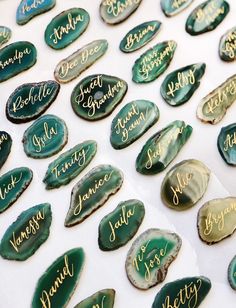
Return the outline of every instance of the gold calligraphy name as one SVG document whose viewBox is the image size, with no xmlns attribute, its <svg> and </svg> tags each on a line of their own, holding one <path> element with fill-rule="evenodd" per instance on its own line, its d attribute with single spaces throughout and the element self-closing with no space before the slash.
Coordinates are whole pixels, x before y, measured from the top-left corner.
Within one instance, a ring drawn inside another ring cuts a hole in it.
<svg viewBox="0 0 236 308">
<path fill-rule="evenodd" d="M 174 8 L 179 9 L 182 5 L 188 1 L 189 0 L 174 0 L 172 4 L 172 8 Z"/>
<path fill-rule="evenodd" d="M 9 192 L 10 193 L 12 191 L 21 180 L 23 175 L 22 172 L 21 172 L 18 177 L 11 175 L 10 180 L 8 183 L 4 182 L 1 188 L 0 186 L 0 198 L 1 200 L 5 200 Z"/>
<path fill-rule="evenodd" d="M 0 30 L 0 37 L 3 37 L 4 39 L 8 38 L 10 34 L 9 34 L 8 30 L 4 27 Z"/>
<path fill-rule="evenodd" d="M 8 135 L 3 133 L 2 135 L 1 133 L 0 140 L 0 151 L 2 149 L 2 145 L 4 142 L 4 141 L 8 140 Z"/>
<path fill-rule="evenodd" d="M 193 177 L 193 174 L 189 173 L 181 174 L 182 173 L 177 173 L 176 175 L 177 181 L 177 185 L 173 187 L 174 186 L 170 186 L 171 189 L 173 193 L 173 202 L 175 205 L 179 205 L 179 194 L 183 195 L 182 194 L 184 190 L 189 184 Z"/>
<path fill-rule="evenodd" d="M 46 122 L 44 122 L 43 127 L 43 133 L 40 137 L 35 134 L 34 134 L 32 138 L 32 142 L 35 147 L 35 151 L 39 154 L 42 150 L 52 138 L 58 134 L 57 125 L 57 123 L 55 123 L 55 126 L 49 127 L 48 123 Z"/>
<path fill-rule="evenodd" d="M 106 296 L 105 295 L 102 297 L 101 304 L 96 304 L 91 307 L 93 308 L 104 308 L 104 303 Z"/>
<path fill-rule="evenodd" d="M 104 0 L 102 3 L 103 6 L 107 6 L 107 13 L 116 17 L 123 13 L 124 11 L 130 7 L 131 7 L 136 4 L 138 4 L 143 0 L 127 0 L 123 1 L 115 0 Z"/>
<path fill-rule="evenodd" d="M 235 146 L 233 145 L 236 145 L 236 132 L 232 133 L 234 134 L 227 134 L 226 138 L 224 142 L 224 151 L 228 151 L 230 147 L 231 148 Z"/>
<path fill-rule="evenodd" d="M 9 58 L 7 59 L 9 60 L 1 61 L 0 62 L 0 69 L 4 70 L 7 66 L 12 65 L 16 62 L 18 62 L 18 64 L 21 64 L 21 62 L 23 58 L 25 55 L 29 55 L 31 52 L 31 50 L 27 48 L 26 48 L 22 51 L 18 51 L 16 48 L 14 56 Z"/>
<path fill-rule="evenodd" d="M 215 1 L 211 1 L 203 8 L 205 9 L 199 8 L 196 14 L 196 22 L 200 23 L 204 23 L 203 22 L 207 25 L 209 25 L 215 21 L 219 16 L 225 13 L 225 9 L 224 6 L 218 7 L 219 1 L 217 0 L 213 0 Z"/>
<path fill-rule="evenodd" d="M 177 75 L 177 82 L 173 82 L 172 80 L 169 84 L 168 82 L 167 86 L 168 90 L 167 95 L 174 97 L 175 96 L 175 92 L 191 84 L 192 85 L 194 85 L 196 81 L 194 73 L 195 73 L 196 69 L 196 68 L 193 70 L 191 69 L 186 72 L 179 72 Z"/>
<path fill-rule="evenodd" d="M 226 54 L 229 58 L 233 59 L 235 58 L 236 44 L 236 31 L 234 31 L 229 34 L 228 35 L 225 41 L 225 46 L 221 51 Z"/>
<path fill-rule="evenodd" d="M 34 0 L 30 2 L 32 2 L 29 6 L 28 4 L 29 2 L 24 3 L 23 7 L 22 8 L 22 13 L 25 14 L 26 12 L 30 12 L 32 9 L 36 9 L 42 4 L 46 1 L 44 0 Z"/>
<path fill-rule="evenodd" d="M 126 42 L 125 49 L 128 50 L 133 47 L 133 46 L 135 43 L 139 43 L 143 38 L 146 35 L 150 32 L 154 32 L 156 28 L 156 25 L 148 25 L 147 27 L 141 30 L 138 30 L 138 32 L 133 34 L 129 34 L 127 38 L 126 37 Z"/>
</svg>

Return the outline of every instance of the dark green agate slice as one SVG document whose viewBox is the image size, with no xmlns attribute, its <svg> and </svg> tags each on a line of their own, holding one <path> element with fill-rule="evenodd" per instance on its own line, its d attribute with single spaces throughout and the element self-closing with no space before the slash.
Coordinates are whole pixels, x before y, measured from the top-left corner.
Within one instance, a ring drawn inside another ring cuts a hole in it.
<svg viewBox="0 0 236 308">
<path fill-rule="evenodd" d="M 218 137 L 217 142 L 217 146 L 220 154 L 224 161 L 229 165 L 236 166 L 236 123 L 234 123 L 222 128 Z"/>
<path fill-rule="evenodd" d="M 171 17 L 176 15 L 180 13 L 184 10 L 191 4 L 192 4 L 193 0 L 161 0 L 161 6 L 162 10 L 167 17 Z"/>
<path fill-rule="evenodd" d="M 113 308 L 114 304 L 115 296 L 115 290 L 113 289 L 104 289 L 97 292 L 76 305 L 74 308 L 90 308 L 88 307 L 95 308 Z"/>
<path fill-rule="evenodd" d="M 0 170 L 2 166 L 3 166 L 7 159 L 10 153 L 12 144 L 12 139 L 10 135 L 6 132 L 4 131 L 0 131 Z"/>
<path fill-rule="evenodd" d="M 220 57 L 223 61 L 230 62 L 235 61 L 236 59 L 236 27 L 234 27 L 229 30 L 221 37 L 219 47 L 219 53 Z"/>
</svg>

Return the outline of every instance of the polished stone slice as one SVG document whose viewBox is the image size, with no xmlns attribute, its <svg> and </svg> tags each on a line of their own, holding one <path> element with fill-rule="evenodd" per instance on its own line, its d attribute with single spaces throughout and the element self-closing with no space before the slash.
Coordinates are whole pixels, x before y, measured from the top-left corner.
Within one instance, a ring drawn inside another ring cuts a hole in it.
<svg viewBox="0 0 236 308">
<path fill-rule="evenodd" d="M 192 131 L 192 127 L 183 121 L 177 120 L 172 122 L 167 126 L 160 131 L 159 131 L 150 138 L 148 140 L 143 147 L 136 160 L 136 170 L 140 173 L 149 175 L 158 173 L 164 170 L 172 161 L 177 155 L 181 149 L 187 141 L 191 135 Z"/>
<path fill-rule="evenodd" d="M 7 27 L 3 26 L 0 26 L 0 47 L 4 44 L 10 40 L 12 33 L 11 29 Z"/>
<path fill-rule="evenodd" d="M 66 252 L 54 261 L 51 266 L 47 268 L 46 272 L 42 275 L 38 281 L 34 294 L 31 306 L 32 308 L 53 307 L 65 307 L 69 301 L 75 290 L 77 285 L 83 268 L 85 255 L 82 248 L 75 248 Z"/>
<path fill-rule="evenodd" d="M 54 17 L 47 27 L 44 35 L 45 41 L 47 45 L 54 49 L 61 49 L 66 47 L 76 40 L 76 39 L 80 37 L 87 28 L 90 21 L 89 15 L 87 11 L 81 8 L 72 8 L 62 12 L 58 15 Z"/>
<path fill-rule="evenodd" d="M 79 82 L 74 89 L 71 96 L 71 104 L 74 111 L 78 116 L 84 119 L 89 121 L 93 121 L 101 119 L 108 116 L 122 100 L 126 93 L 128 88 L 128 84 L 123 80 L 117 77 L 100 74 L 95 75 L 91 75 L 86 77 Z"/>
<path fill-rule="evenodd" d="M 155 229 L 149 229 L 141 234 L 133 243 L 127 255 L 126 263 L 125 265 L 128 278 L 133 285 L 137 288 L 145 290 L 157 285 L 162 282 L 165 278 L 167 274 L 170 264 L 174 261 L 177 256 L 182 244 L 181 238 L 176 234 L 165 230 Z"/>
<path fill-rule="evenodd" d="M 233 234 L 236 229 L 236 197 L 229 197 L 227 198 L 217 199 L 211 200 L 205 203 L 200 209 L 198 213 L 198 221 L 197 223 L 199 236 L 201 239 L 203 241 L 210 245 L 218 242 L 228 237 Z"/>
<path fill-rule="evenodd" d="M 44 178 L 43 181 L 46 185 L 46 189 L 53 189 L 69 183 L 76 177 L 85 169 L 94 157 L 97 151 L 97 145 L 96 141 L 89 140 L 77 145 L 71 149 L 62 154 L 48 166 L 48 169 Z"/>
<path fill-rule="evenodd" d="M 25 131 L 22 142 L 23 142 L 24 150 L 27 156 L 34 158 L 39 158 L 37 159 L 46 158 L 52 156 L 60 151 L 64 147 L 68 140 L 68 134 L 67 127 L 64 121 L 60 118 L 54 115 L 49 115 L 47 114 L 39 118 Z"/>
<path fill-rule="evenodd" d="M 145 210 L 144 205 L 141 201 L 135 199 L 131 199 L 123 202 L 120 202 L 114 211 L 105 216 L 101 221 L 99 225 L 99 236 L 98 241 L 100 249 L 106 251 L 115 250 L 125 245 L 128 241 L 132 239 L 137 232 L 143 220 L 145 214 Z"/>
<path fill-rule="evenodd" d="M 113 289 L 104 289 L 97 292 L 84 300 L 76 305 L 74 308 L 89 308 L 87 307 L 96 308 L 113 308 L 114 304 L 115 294 L 115 290 Z"/>
<path fill-rule="evenodd" d="M 206 191 L 208 186 L 210 175 L 210 170 L 200 161 L 192 159 L 188 159 L 190 160 L 185 160 L 177 164 L 168 171 L 162 183 L 161 190 L 161 197 L 163 202 L 166 206 L 175 210 L 180 211 L 188 209 L 195 205 L 198 201 L 202 198 Z"/>
<path fill-rule="evenodd" d="M 0 214 L 4 211 L 9 207 L 15 202 L 17 201 L 17 200 L 31 183 L 33 177 L 33 173 L 29 168 L 25 167 L 19 167 L 21 168 L 16 168 L 11 170 L 0 177 Z"/>
<path fill-rule="evenodd" d="M 61 83 L 66 83 L 78 77 L 82 72 L 88 68 L 95 62 L 105 54 L 108 48 L 108 44 L 107 40 L 95 40 L 78 50 L 74 53 L 68 57 L 59 62 L 55 69 L 54 74 L 56 80 Z"/>
<path fill-rule="evenodd" d="M 231 62 L 236 60 L 236 27 L 233 27 L 224 34 L 221 38 L 219 46 L 219 53 L 220 57 L 223 61 L 230 62 Z"/>
<path fill-rule="evenodd" d="M 186 22 L 186 27 L 185 25 L 186 30 L 189 34 L 194 36 L 197 35 L 214 30 L 224 19 L 227 15 L 229 13 L 230 7 L 227 1 L 223 0 L 209 0 L 204 2 L 195 8 L 189 16 Z"/>
<path fill-rule="evenodd" d="M 167 17 L 171 17 L 176 15 L 176 14 L 180 13 L 190 5 L 192 4 L 193 0 L 161 0 L 161 6 L 162 10 Z"/>
<path fill-rule="evenodd" d="M 10 135 L 6 132 L 4 131 L 0 131 L 0 170 L 2 166 L 3 166 L 7 159 L 10 153 L 12 144 L 12 139 Z"/>
<path fill-rule="evenodd" d="M 231 165 L 236 166 L 236 123 L 234 123 L 222 128 L 218 137 L 217 144 L 218 149 L 221 156 L 227 164 Z"/>
<path fill-rule="evenodd" d="M 19 41 L 8 45 L 0 50 L 0 82 L 2 82 L 17 75 L 18 74 L 26 70 L 27 70 L 35 64 L 37 59 L 37 52 L 35 47 L 32 43 L 25 41 Z"/>
<path fill-rule="evenodd" d="M 160 30 L 162 24 L 159 21 L 155 20 L 153 21 L 149 21 L 138 25 L 129 31 L 125 36 L 120 43 L 119 47 L 122 52 L 129 53 L 135 51 L 143 47 L 144 46 L 154 38 Z"/>
<path fill-rule="evenodd" d="M 100 165 L 92 169 L 89 173 L 88 173 L 73 187 L 71 195 L 70 207 L 67 214 L 65 221 L 65 226 L 70 227 L 80 223 L 84 220 L 100 207 L 108 200 L 110 196 L 116 193 L 120 188 L 123 182 L 123 176 L 122 172 L 118 169 L 110 165 Z"/>
<path fill-rule="evenodd" d="M 189 100 L 200 85 L 201 78 L 202 78 L 205 72 L 206 64 L 204 63 L 199 63 L 183 67 L 179 69 L 174 71 L 166 76 L 161 86 L 160 91 L 163 98 L 169 105 L 173 106 L 177 106 L 181 105 L 185 103 Z"/>
<path fill-rule="evenodd" d="M 236 290 L 236 256 L 234 256 L 234 257 L 230 263 L 229 267 L 228 268 L 228 279 L 229 283 L 233 290 Z"/>
<path fill-rule="evenodd" d="M 51 207 L 49 203 L 44 203 L 30 208 L 20 214 L 16 221 L 7 229 L 1 241 L 0 248 L 0 254 L 4 259 L 23 261 L 27 259 L 33 255 L 36 251 L 47 239 L 49 235 L 50 231 L 49 232 L 52 218 Z"/>
<path fill-rule="evenodd" d="M 8 99 L 6 106 L 6 115 L 9 120 L 14 123 L 22 123 L 30 121 L 38 117 L 47 110 L 50 106 L 56 99 L 60 89 L 60 85 L 56 82 L 52 80 L 35 83 L 27 83 L 22 85 L 15 89 Z"/>
<path fill-rule="evenodd" d="M 168 67 L 174 55 L 177 45 L 176 41 L 167 41 L 156 44 L 153 48 L 148 50 L 139 57 L 135 62 L 132 69 L 133 76 L 132 79 L 135 83 L 147 83 L 152 81 L 159 77 Z"/>
</svg>

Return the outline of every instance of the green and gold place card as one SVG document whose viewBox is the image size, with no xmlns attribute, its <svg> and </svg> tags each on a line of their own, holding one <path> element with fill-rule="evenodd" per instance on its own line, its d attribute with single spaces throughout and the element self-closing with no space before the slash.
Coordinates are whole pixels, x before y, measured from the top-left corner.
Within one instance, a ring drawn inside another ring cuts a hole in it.
<svg viewBox="0 0 236 308">
<path fill-rule="evenodd" d="M 4 131 L 0 131 L 0 170 L 2 166 L 3 166 L 7 159 L 10 153 L 12 145 L 12 139 L 10 135 L 6 132 Z"/>
<path fill-rule="evenodd" d="M 104 289 L 99 291 L 77 304 L 74 308 L 89 308 L 87 307 L 96 308 L 113 308 L 114 304 L 115 296 L 115 290 L 113 289 Z"/>
<path fill-rule="evenodd" d="M 219 47 L 219 53 L 220 57 L 223 61 L 230 62 L 235 61 L 236 59 L 236 27 L 234 27 L 229 30 L 221 37 Z"/>
<path fill-rule="evenodd" d="M 180 13 L 193 3 L 193 0 L 161 0 L 161 6 L 162 10 L 167 17 L 171 17 L 176 15 Z"/>
<path fill-rule="evenodd" d="M 8 42 L 10 40 L 12 33 L 11 29 L 7 27 L 3 26 L 0 26 L 0 47 L 4 44 Z"/>
</svg>

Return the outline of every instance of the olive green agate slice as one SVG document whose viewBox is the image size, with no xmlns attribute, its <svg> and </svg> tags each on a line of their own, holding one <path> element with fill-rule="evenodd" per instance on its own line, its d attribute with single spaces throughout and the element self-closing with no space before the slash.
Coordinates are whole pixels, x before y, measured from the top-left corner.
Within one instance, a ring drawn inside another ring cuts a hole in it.
<svg viewBox="0 0 236 308">
<path fill-rule="evenodd" d="M 68 140 L 68 134 L 67 127 L 64 121 L 60 118 L 54 115 L 47 115 L 42 116 L 38 119 L 25 131 L 22 142 L 23 142 L 24 150 L 27 156 L 38 159 L 45 158 L 52 156 L 60 151 L 64 147 Z"/>
<path fill-rule="evenodd" d="M 174 261 L 177 256 L 182 244 L 181 238 L 176 234 L 165 230 L 155 229 L 148 229 L 137 238 L 132 245 L 128 253 L 125 266 L 127 275 L 130 282 L 137 288 L 145 290 L 155 286 L 165 280 L 170 264 Z"/>
<path fill-rule="evenodd" d="M 217 146 L 220 154 L 224 161 L 229 165 L 231 165 L 236 166 L 236 123 L 234 123 L 222 128 L 218 137 L 217 142 Z"/>
<path fill-rule="evenodd" d="M 168 307 L 189 308 L 196 308 L 200 306 L 200 305 L 208 294 L 211 288 L 211 281 L 207 278 L 203 276 L 198 276 L 194 277 L 188 277 L 173 281 L 164 285 L 160 291 L 158 292 L 152 305 L 152 308 Z"/>
<path fill-rule="evenodd" d="M 67 228 L 80 223 L 84 220 L 100 207 L 108 200 L 110 196 L 116 193 L 120 188 L 123 182 L 123 176 L 122 172 L 118 169 L 110 165 L 100 165 L 94 168 L 81 179 L 73 188 L 71 195 L 70 207 L 65 220 L 65 225 Z"/>
<path fill-rule="evenodd" d="M 200 161 L 192 159 L 188 160 L 185 160 L 177 164 L 168 171 L 162 183 L 161 190 L 161 197 L 163 202 L 166 206 L 175 210 L 180 211 L 188 209 L 195 205 L 198 201 L 202 198 L 206 191 L 208 186 L 210 175 L 210 170 Z"/>
<path fill-rule="evenodd" d="M 158 20 L 154 20 L 152 21 L 145 22 L 143 23 L 138 25 L 129 31 L 125 36 L 120 43 L 119 47 L 122 52 L 129 53 L 135 51 L 143 47 L 144 46 L 154 38 L 160 30 L 161 26 L 161 22 L 157 21 Z"/>
<path fill-rule="evenodd" d="M 227 1 L 223 0 L 209 0 L 204 2 L 195 8 L 189 16 L 186 22 L 186 27 L 185 25 L 186 30 L 189 34 L 194 36 L 197 35 L 214 30 L 224 19 L 227 15 L 229 13 L 230 7 Z"/>
<path fill-rule="evenodd" d="M 82 35 L 83 32 L 87 29 L 90 19 L 89 15 L 87 11 L 81 8 L 72 8 L 62 12 L 58 15 L 54 17 L 47 27 L 44 35 L 45 41 L 47 45 L 54 49 L 61 49 L 66 47 L 69 45 Z"/>
<path fill-rule="evenodd" d="M 32 308 L 53 307 L 66 307 L 66 306 L 74 292 L 76 288 L 83 268 L 85 256 L 82 248 L 75 248 L 66 252 L 53 262 L 49 268 L 46 271 L 40 278 L 36 286 L 31 306 Z"/>
<path fill-rule="evenodd" d="M 54 72 L 54 76 L 56 80 L 60 83 L 66 83 L 76 78 L 84 71 L 105 54 L 108 48 L 108 44 L 107 40 L 95 40 L 78 50 L 74 53 L 68 57 L 59 62 Z"/>
<path fill-rule="evenodd" d="M 156 174 L 164 170 L 172 161 L 177 155 L 181 149 L 187 141 L 191 135 L 192 131 L 192 127 L 186 124 L 184 121 L 177 120 L 172 122 L 166 127 L 152 136 L 144 145 L 136 160 L 136 169 L 139 173 L 149 175 Z"/>
<path fill-rule="evenodd" d="M 15 89 L 8 99 L 6 106 L 6 115 L 9 121 L 16 123 L 22 123 L 30 121 L 38 117 L 47 110 L 50 106 L 56 99 L 60 89 L 60 85 L 56 82 L 52 80 L 35 83 L 30 83 L 24 84 Z"/>
<path fill-rule="evenodd" d="M 95 75 L 91 75 L 86 77 L 79 82 L 74 89 L 71 96 L 71 104 L 74 111 L 78 116 L 86 120 L 91 121 L 99 120 L 108 116 L 116 107 L 123 99 L 126 93 L 128 88 L 128 84 L 123 80 L 117 77 L 100 74 Z"/>
<path fill-rule="evenodd" d="M 120 202 L 115 210 L 109 214 L 104 217 L 101 221 L 99 225 L 99 236 L 98 241 L 100 249 L 106 251 L 115 250 L 125 245 L 128 241 L 132 239 L 137 232 L 143 220 L 145 214 L 145 210 L 144 205 L 141 201 L 135 199 L 131 199 L 123 202 Z"/>
<path fill-rule="evenodd" d="M 0 50 L 0 82 L 6 81 L 7 79 L 11 78 L 24 71 L 30 68 L 36 63 L 37 57 L 37 52 L 35 47 L 32 43 L 25 41 L 19 41 L 8 45 Z"/>
<path fill-rule="evenodd" d="M 228 280 L 230 285 L 233 290 L 236 290 L 236 256 L 234 256 L 234 257 L 230 263 L 228 269 Z"/>
<path fill-rule="evenodd" d="M 96 308 L 113 308 L 114 304 L 115 296 L 115 290 L 113 289 L 104 289 L 97 292 L 84 300 L 76 305 L 74 308 L 89 308 L 87 307 Z"/>
<path fill-rule="evenodd" d="M 185 9 L 192 4 L 193 0 L 161 0 L 161 6 L 162 10 L 167 17 L 171 17 L 176 15 L 180 13 Z"/>
<path fill-rule="evenodd" d="M 210 245 L 219 242 L 233 234 L 236 229 L 236 197 L 227 197 L 229 198 L 215 199 L 211 200 L 205 203 L 200 209 L 198 213 L 198 221 L 197 223 L 199 236 L 201 240 L 205 242 Z"/>
<path fill-rule="evenodd" d="M 29 185 L 31 182 L 33 177 L 33 173 L 29 168 L 25 167 L 19 167 L 21 168 L 16 168 L 11 170 L 0 177 L 0 214 L 4 211 L 14 203 L 19 198 Z"/>
<path fill-rule="evenodd" d="M 173 106 L 177 106 L 181 105 L 185 103 L 189 100 L 200 85 L 201 78 L 202 78 L 205 72 L 206 64 L 204 63 L 200 63 L 196 64 L 193 64 L 179 69 L 167 75 L 162 84 L 160 90 L 161 94 L 163 98 L 169 105 Z"/>
<path fill-rule="evenodd" d="M 57 188 L 63 185 L 67 185 L 69 183 L 83 171 L 88 165 L 94 157 L 97 151 L 97 144 L 94 140 L 89 140 L 79 144 L 62 154 L 48 166 L 48 169 L 44 178 L 43 181 L 46 185 L 46 189 L 52 189 Z"/>
<path fill-rule="evenodd" d="M 236 27 L 234 27 L 229 30 L 221 37 L 219 47 L 219 53 L 220 57 L 223 61 L 230 62 L 235 61 L 236 59 Z"/>
<path fill-rule="evenodd" d="M 0 26 L 0 47 L 4 44 L 8 42 L 10 40 L 12 33 L 11 29 L 7 27 L 3 26 Z"/>
<path fill-rule="evenodd" d="M 0 248 L 0 254 L 4 259 L 23 261 L 27 259 L 33 255 L 37 250 L 47 239 L 49 235 L 50 231 L 50 227 L 52 219 L 51 207 L 49 203 L 44 203 L 30 208 L 20 214 L 16 221 L 8 228 L 3 237 L 1 241 Z"/>
<path fill-rule="evenodd" d="M 12 144 L 12 139 L 10 135 L 6 132 L 4 131 L 0 131 L 0 170 L 2 166 L 3 166 L 7 159 L 10 153 Z"/>
<path fill-rule="evenodd" d="M 159 43 L 141 55 L 135 62 L 132 69 L 133 76 L 132 79 L 135 83 L 147 83 L 152 81 L 158 78 L 168 67 L 174 55 L 177 45 L 176 41 L 165 41 L 160 43 Z"/>
</svg>

